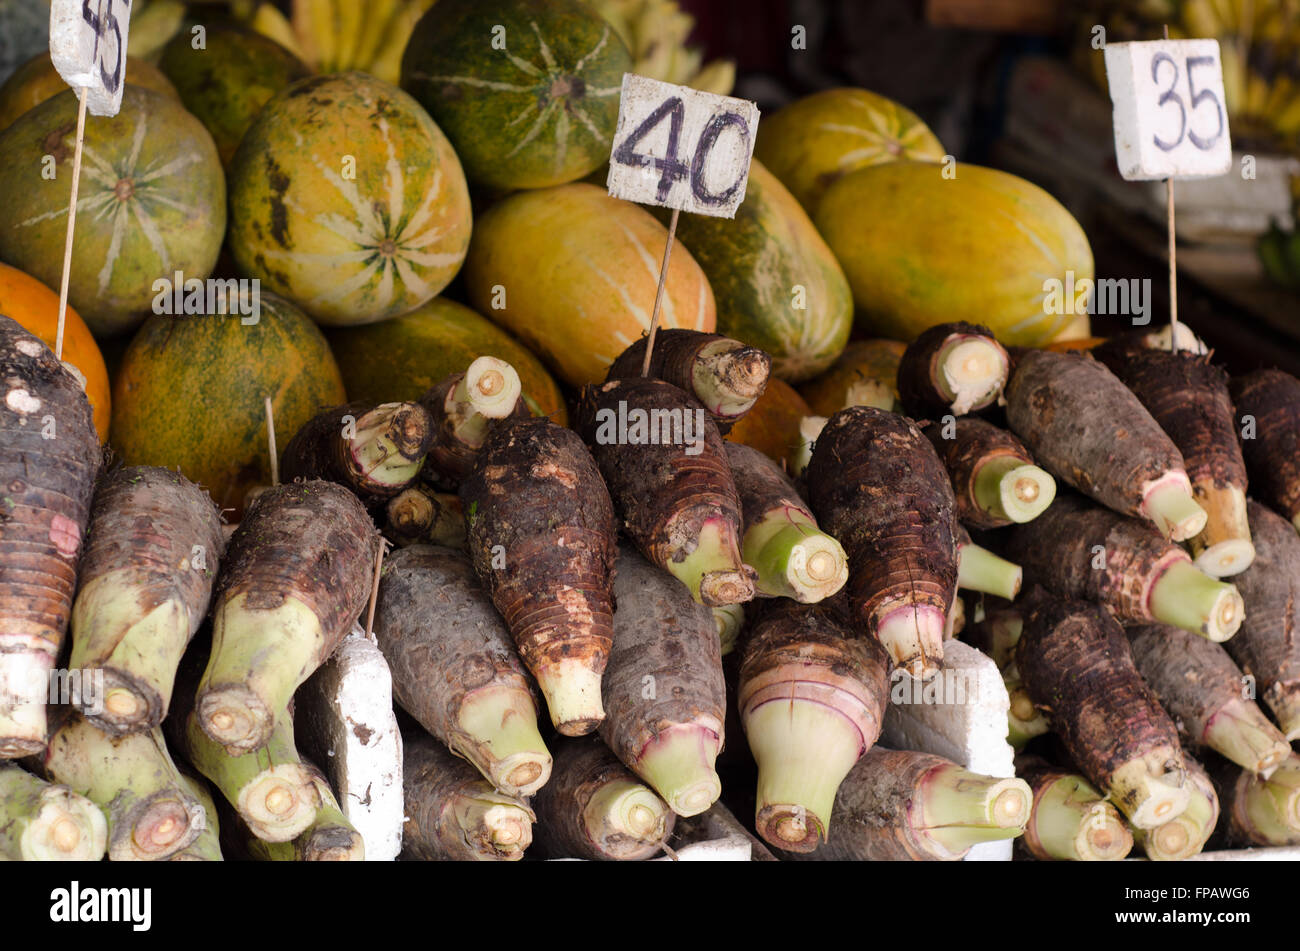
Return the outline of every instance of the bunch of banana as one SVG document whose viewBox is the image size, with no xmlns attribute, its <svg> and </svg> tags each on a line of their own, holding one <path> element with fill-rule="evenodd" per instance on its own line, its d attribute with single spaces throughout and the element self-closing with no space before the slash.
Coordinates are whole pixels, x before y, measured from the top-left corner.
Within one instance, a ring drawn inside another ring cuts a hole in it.
<svg viewBox="0 0 1300 951">
<path fill-rule="evenodd" d="M 233 8 L 252 28 L 284 46 L 319 72 L 364 71 L 392 83 L 398 82 L 402 55 L 415 25 L 436 0 L 293 0 L 288 18 L 270 1 L 235 0 Z"/>
<path fill-rule="evenodd" d="M 647 77 L 724 95 L 731 93 L 735 79 L 735 63 L 729 60 L 718 60 L 702 65 L 702 50 L 685 45 L 695 23 L 694 18 L 680 8 L 676 0 L 584 0 L 605 18 L 631 51 L 634 62 L 633 72 Z"/>
</svg>

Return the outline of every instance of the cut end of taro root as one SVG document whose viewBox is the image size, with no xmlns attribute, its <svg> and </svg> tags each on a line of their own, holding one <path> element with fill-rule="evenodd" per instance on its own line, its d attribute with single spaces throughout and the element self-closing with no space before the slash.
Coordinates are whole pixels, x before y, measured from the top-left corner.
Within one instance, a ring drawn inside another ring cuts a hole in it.
<svg viewBox="0 0 1300 951">
<path fill-rule="evenodd" d="M 692 369 L 693 394 L 717 417 L 725 419 L 738 418 L 748 411 L 765 390 L 771 367 L 771 358 L 765 351 L 726 339 L 712 342 L 699 351 Z"/>
<path fill-rule="evenodd" d="M 1019 593 L 1023 582 L 1023 571 L 1021 566 L 1009 561 L 978 545 L 968 542 L 959 546 L 957 584 L 959 588 L 990 594 L 1013 601 Z"/>
<path fill-rule="evenodd" d="M 713 606 L 711 609 L 720 642 L 721 655 L 725 656 L 735 648 L 741 629 L 744 623 L 744 608 L 739 604 Z"/>
<path fill-rule="evenodd" d="M 530 816 L 518 806 L 503 804 L 496 804 L 487 809 L 483 815 L 483 824 L 487 842 L 495 853 L 500 857 L 510 859 L 520 859 L 532 841 L 532 822 Z"/>
<path fill-rule="evenodd" d="M 1256 553 L 1253 543 L 1245 539 L 1228 539 L 1204 549 L 1193 559 L 1196 566 L 1211 577 L 1222 578 L 1236 575 L 1246 570 L 1253 563 Z"/>
<path fill-rule="evenodd" d="M 1266 779 L 1291 755 L 1291 747 L 1288 740 L 1264 714 L 1254 701 L 1236 697 L 1221 707 L 1209 720 L 1202 735 L 1201 742 L 1244 769 Z"/>
<path fill-rule="evenodd" d="M 1173 541 L 1185 541 L 1200 533 L 1205 528 L 1209 515 L 1195 500 L 1185 473 L 1178 471 L 1144 486 L 1141 510 L 1165 537 Z"/>
<path fill-rule="evenodd" d="M 107 846 L 107 823 L 104 813 L 91 801 L 62 786 L 51 786 L 42 791 L 36 816 L 28 825 L 19 844 L 20 854 L 25 861 L 97 861 L 104 856 Z"/>
<path fill-rule="evenodd" d="M 741 570 L 718 570 L 704 573 L 700 581 L 700 601 L 708 607 L 745 603 L 753 599 L 755 589 L 753 569 L 743 565 Z"/>
<path fill-rule="evenodd" d="M 575 658 L 562 658 L 554 660 L 547 660 L 537 666 L 534 674 L 545 699 L 551 720 L 557 731 L 566 736 L 580 736 L 593 732 L 605 717 L 601 696 L 602 672 L 595 670 L 585 661 Z"/>
<path fill-rule="evenodd" d="M 950 336 L 936 355 L 936 383 L 943 397 L 950 401 L 953 414 L 962 415 L 992 405 L 1001 394 L 1007 378 L 1009 364 L 1005 350 L 995 341 L 982 335 L 955 334 Z"/>
<path fill-rule="evenodd" d="M 531 796 L 549 779 L 553 760 L 538 730 L 536 708 L 532 695 L 525 689 L 511 685 L 489 685 L 472 691 L 463 699 L 458 719 L 459 730 L 471 740 L 465 744 L 455 740 L 449 744 L 453 750 L 471 762 L 501 791 L 520 796 Z"/>
<path fill-rule="evenodd" d="M 788 804 L 769 804 L 758 811 L 756 818 L 756 830 L 763 839 L 774 846 L 791 852 L 808 853 L 815 851 L 825 839 L 825 831 L 819 818 L 808 812 L 803 806 Z"/>
<path fill-rule="evenodd" d="M 199 726 L 210 739 L 223 746 L 234 755 L 255 750 L 265 745 L 270 736 L 273 722 L 270 712 L 257 694 L 242 684 L 228 684 L 209 688 L 200 694 L 196 710 Z"/>
<path fill-rule="evenodd" d="M 165 858 L 191 844 L 205 825 L 205 814 L 202 806 L 195 800 L 185 803 L 173 795 L 163 792 L 133 810 L 133 819 L 124 827 L 120 827 L 116 842 L 110 844 L 110 860 L 155 860 Z"/>
<path fill-rule="evenodd" d="M 721 783 L 714 766 L 720 745 L 718 734 L 698 724 L 690 723 L 673 726 L 656 736 L 644 749 L 634 765 L 634 771 L 650 785 L 677 815 L 687 817 L 702 813 L 712 806 L 721 794 Z"/>
<path fill-rule="evenodd" d="M 1186 822 L 1181 817 L 1148 832 L 1145 845 L 1148 857 L 1154 860 L 1183 860 L 1196 852 L 1196 838 Z"/>
<path fill-rule="evenodd" d="M 482 356 L 473 361 L 466 372 L 464 383 L 467 399 L 475 411 L 488 419 L 503 419 L 514 411 L 521 393 L 521 384 L 517 371 L 507 362 L 491 356 Z"/>
<path fill-rule="evenodd" d="M 1000 480 L 998 488 L 998 497 L 1002 514 L 1012 522 L 1023 523 L 1033 520 L 1049 507 L 1056 495 L 1056 483 L 1051 475 L 1036 465 L 1021 465 L 1007 471 Z"/>
<path fill-rule="evenodd" d="M 302 764 L 286 764 L 271 766 L 241 790 L 236 804 L 241 816 L 259 839 L 270 842 L 288 842 L 310 827 L 322 802 L 311 771 Z"/>
<path fill-rule="evenodd" d="M 583 811 L 583 822 L 587 836 L 605 854 L 613 858 L 638 858 L 657 850 L 665 837 L 672 814 L 666 804 L 647 786 L 630 780 L 615 780 L 602 786 L 592 795 Z"/>
<path fill-rule="evenodd" d="M 1188 560 L 1182 559 L 1170 563 L 1152 585 L 1149 597 L 1149 610 L 1155 619 L 1184 629 L 1215 642 L 1225 641 L 1235 634 L 1245 618 L 1244 601 L 1235 586 L 1208 576 Z"/>
<path fill-rule="evenodd" d="M 1118 861 L 1126 857 L 1132 849 L 1134 842 L 1131 832 L 1111 805 L 1099 802 L 1093 807 L 1099 811 L 1084 820 L 1075 844 L 1077 853 L 1083 861 Z"/>
<path fill-rule="evenodd" d="M 928 681 L 939 672 L 943 655 L 943 636 L 947 623 L 946 613 L 931 605 L 903 605 L 892 610 L 881 618 L 877 626 L 876 636 L 887 651 L 895 666 L 916 680 Z"/>
<path fill-rule="evenodd" d="M 1182 780 L 1179 772 L 1169 772 L 1159 775 L 1152 775 L 1144 758 L 1121 765 L 1112 775 L 1109 790 L 1111 799 L 1125 814 L 1134 827 L 1149 831 L 1174 820 L 1187 809 L 1191 797 L 1190 783 Z"/>
</svg>

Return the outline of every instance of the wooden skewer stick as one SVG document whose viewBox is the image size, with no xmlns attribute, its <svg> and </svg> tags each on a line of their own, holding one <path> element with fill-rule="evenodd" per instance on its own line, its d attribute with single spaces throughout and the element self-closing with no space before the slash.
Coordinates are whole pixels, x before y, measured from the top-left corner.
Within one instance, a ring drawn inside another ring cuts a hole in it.
<svg viewBox="0 0 1300 951">
<path fill-rule="evenodd" d="M 671 253 L 675 238 L 675 233 L 681 209 L 674 208 L 671 217 L 652 315 L 646 349 L 641 372 L 642 377 L 648 376 L 666 281 Z"/>
<path fill-rule="evenodd" d="M 1173 353 L 1178 353 L 1177 326 L 1178 314 L 1175 213 L 1174 184 L 1173 177 L 1165 179 L 1167 194 L 1167 216 L 1169 271 L 1170 321 L 1170 348 Z M 1169 29 L 1166 23 L 1163 29 L 1164 39 L 1169 40 Z"/>
<path fill-rule="evenodd" d="M 263 399 L 268 430 L 268 441 L 272 482 L 272 486 L 279 486 L 278 457 L 273 419 L 272 399 L 268 396 Z"/>
<path fill-rule="evenodd" d="M 55 354 L 57 359 L 62 360 L 64 334 L 69 291 L 70 271 L 82 160 L 85 122 L 87 107 L 86 89 L 80 89 L 79 94 L 79 103 L 70 200 L 68 215 L 57 325 Z"/>
<path fill-rule="evenodd" d="M 381 538 L 375 564 L 373 583 L 368 608 L 364 636 L 373 643 L 378 643 L 373 633 L 373 623 L 376 610 L 378 591 L 380 584 L 383 562 L 388 544 L 387 540 Z"/>
</svg>

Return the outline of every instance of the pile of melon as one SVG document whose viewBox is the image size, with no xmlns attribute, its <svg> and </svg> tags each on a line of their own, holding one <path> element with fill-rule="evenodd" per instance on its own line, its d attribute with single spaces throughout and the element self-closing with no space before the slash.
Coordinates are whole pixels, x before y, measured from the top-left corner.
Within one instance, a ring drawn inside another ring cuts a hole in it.
<svg viewBox="0 0 1300 951">
<path fill-rule="evenodd" d="M 478 355 L 501 356 L 519 370 L 531 409 L 561 421 L 577 387 L 603 378 L 611 360 L 648 329 L 666 234 L 664 213 L 609 197 L 603 186 L 623 77 L 634 61 L 615 28 L 581 0 L 438 0 L 416 27 L 403 59 L 400 87 L 361 72 L 317 75 L 293 54 L 237 23 L 187 22 L 153 62 L 130 61 L 121 113 L 87 120 L 64 356 L 84 376 L 101 434 L 127 463 L 177 467 L 237 513 L 249 489 L 271 478 L 264 400 L 270 399 L 280 447 L 319 409 L 351 399 L 409 399 Z M 814 94 L 762 119 L 745 199 L 734 220 L 682 215 L 667 280 L 660 325 L 721 332 L 772 353 L 776 382 L 734 437 L 781 456 L 799 439 L 798 423 L 852 367 L 850 337 L 911 340 L 928 325 L 962 319 L 990 326 L 1007 343 L 1034 346 L 1088 333 L 1087 323 L 1044 306 L 1045 281 L 1092 278 L 1092 254 L 1078 223 L 1044 191 L 1009 174 L 956 163 L 916 114 L 866 90 L 842 89 Z M 45 55 L 12 73 L 0 94 L 0 310 L 53 343 L 71 181 L 77 105 Z M 257 308 L 242 289 L 258 282 Z"/>
</svg>

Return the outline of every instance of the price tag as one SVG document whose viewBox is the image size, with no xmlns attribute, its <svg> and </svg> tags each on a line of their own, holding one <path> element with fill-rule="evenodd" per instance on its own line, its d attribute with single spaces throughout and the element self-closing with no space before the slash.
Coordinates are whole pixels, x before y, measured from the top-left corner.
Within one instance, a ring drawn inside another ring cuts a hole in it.
<svg viewBox="0 0 1300 951">
<path fill-rule="evenodd" d="M 1104 51 L 1109 88 L 1114 107 L 1114 137 L 1119 170 L 1124 180 L 1149 180 L 1211 177 L 1228 173 L 1233 163 L 1219 46 L 1216 40 L 1198 39 L 1107 44 Z"/>
<path fill-rule="evenodd" d="M 708 93 L 631 74 L 625 74 L 607 184 L 610 196 L 710 216 L 732 218 L 744 197 L 759 115 L 755 102 Z"/>
<path fill-rule="evenodd" d="M 50 17 L 50 50 L 52 61 L 62 78 L 72 87 L 84 89 L 88 112 L 98 116 L 113 116 L 119 112 L 125 78 L 131 0 L 52 0 Z"/>
</svg>

